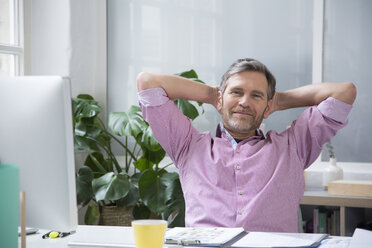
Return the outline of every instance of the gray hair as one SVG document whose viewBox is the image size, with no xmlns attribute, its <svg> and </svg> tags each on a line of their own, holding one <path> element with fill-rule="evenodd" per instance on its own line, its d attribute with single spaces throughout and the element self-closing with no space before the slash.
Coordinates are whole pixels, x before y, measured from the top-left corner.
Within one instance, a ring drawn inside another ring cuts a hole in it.
<svg viewBox="0 0 372 248">
<path fill-rule="evenodd" d="M 254 59 L 250 58 L 242 58 L 244 59 L 239 59 L 234 62 L 228 69 L 222 77 L 222 80 L 220 86 L 220 90 L 222 94 L 223 94 L 226 89 L 227 85 L 227 80 L 234 74 L 241 72 L 248 71 L 259 72 L 264 74 L 267 80 L 268 86 L 268 90 L 267 94 L 268 96 L 268 100 L 272 99 L 275 93 L 276 81 L 275 77 L 273 75 L 264 64 Z"/>
</svg>

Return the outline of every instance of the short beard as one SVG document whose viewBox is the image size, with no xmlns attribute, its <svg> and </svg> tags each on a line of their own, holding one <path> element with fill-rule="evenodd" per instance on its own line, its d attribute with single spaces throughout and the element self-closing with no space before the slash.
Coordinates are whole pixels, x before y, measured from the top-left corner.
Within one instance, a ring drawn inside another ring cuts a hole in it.
<svg viewBox="0 0 372 248">
<path fill-rule="evenodd" d="M 244 122 L 240 120 L 235 120 L 230 112 L 225 121 L 224 115 L 222 113 L 222 118 L 223 124 L 226 130 L 235 133 L 244 134 L 255 133 L 255 129 L 256 131 L 260 126 L 264 117 L 264 114 L 267 108 L 267 106 L 266 106 L 263 112 L 259 115 L 255 115 L 255 118 L 250 121 Z"/>
<path fill-rule="evenodd" d="M 257 118 L 259 119 L 253 119 L 252 121 L 248 122 L 243 122 L 242 124 L 242 121 L 235 120 L 232 118 L 228 118 L 224 124 L 225 128 L 229 129 L 234 132 L 237 133 L 247 134 L 248 133 L 256 130 L 257 129 L 258 129 L 262 122 L 263 118 L 263 113 Z"/>
</svg>

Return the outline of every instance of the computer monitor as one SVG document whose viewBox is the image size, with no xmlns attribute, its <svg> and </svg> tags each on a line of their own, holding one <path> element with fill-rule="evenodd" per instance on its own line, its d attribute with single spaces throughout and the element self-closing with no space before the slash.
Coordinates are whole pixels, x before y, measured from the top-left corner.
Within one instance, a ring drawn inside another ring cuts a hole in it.
<svg viewBox="0 0 372 248">
<path fill-rule="evenodd" d="M 76 230 L 77 224 L 77 211 L 76 196 L 72 114 L 70 86 L 69 80 L 58 76 L 27 76 L 23 77 L 0 77 L 0 163 L 18 165 L 20 177 L 20 190 L 26 192 L 26 226 L 58 231 L 67 231 Z"/>
</svg>

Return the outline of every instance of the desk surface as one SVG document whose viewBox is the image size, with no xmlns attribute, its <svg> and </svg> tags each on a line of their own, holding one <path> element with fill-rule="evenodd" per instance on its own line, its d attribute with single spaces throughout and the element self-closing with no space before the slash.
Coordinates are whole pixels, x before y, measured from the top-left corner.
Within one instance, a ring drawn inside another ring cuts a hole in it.
<svg viewBox="0 0 372 248">
<path fill-rule="evenodd" d="M 106 247 L 101 245 L 99 246 L 72 246 L 67 244 L 76 240 L 83 241 L 89 241 L 94 237 L 93 239 L 97 241 L 102 241 L 103 244 L 108 241 L 113 244 L 115 239 L 121 244 L 127 244 L 126 247 L 131 247 L 135 248 L 134 243 L 134 239 L 132 229 L 131 227 L 117 226 L 97 226 L 79 225 L 76 231 L 76 233 L 63 238 L 47 239 L 42 239 L 42 235 L 48 232 L 48 230 L 40 230 L 35 234 L 27 235 L 26 242 L 26 248 L 77 248 L 100 247 Z M 169 247 L 180 247 L 175 245 L 165 245 L 164 248 Z M 19 242 L 19 248 L 22 246 Z"/>
<path fill-rule="evenodd" d="M 95 237 L 98 235 L 106 240 L 111 240 L 110 235 L 118 235 L 114 232 L 122 233 L 122 237 L 128 237 L 133 240 L 128 242 L 134 242 L 133 238 L 134 237 L 130 238 L 133 235 L 131 227 L 118 227 L 96 226 L 86 226 L 78 226 L 76 234 L 71 235 L 64 238 L 48 239 L 42 239 L 42 235 L 48 231 L 46 230 L 39 230 L 38 234 L 28 235 L 27 238 L 26 247 L 29 248 L 82 248 L 83 246 L 69 246 L 68 243 L 72 241 L 76 240 L 77 234 L 85 233 Z M 333 237 L 329 240 L 319 247 L 324 248 L 328 248 L 339 247 L 337 248 L 347 247 L 350 241 L 350 237 Z M 164 247 L 174 248 L 180 246 L 166 245 Z M 331 246 L 333 242 L 337 242 L 338 246 Z M 18 247 L 21 247 L 20 243 Z M 96 246 L 90 246 L 93 247 L 98 247 Z M 130 247 L 135 247 L 133 246 L 127 246 Z M 88 246 L 84 246 L 86 248 Z M 110 230 L 110 232 L 107 231 Z"/>
</svg>

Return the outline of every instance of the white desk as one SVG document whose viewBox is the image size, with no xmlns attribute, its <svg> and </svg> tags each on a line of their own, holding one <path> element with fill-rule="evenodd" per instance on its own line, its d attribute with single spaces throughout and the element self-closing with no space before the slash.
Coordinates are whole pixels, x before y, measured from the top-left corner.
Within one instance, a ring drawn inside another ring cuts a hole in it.
<svg viewBox="0 0 372 248">
<path fill-rule="evenodd" d="M 68 241 L 70 238 L 70 236 L 64 238 L 52 239 L 42 239 L 42 235 L 46 233 L 48 231 L 46 230 L 40 230 L 35 234 L 27 235 L 26 240 L 26 248 L 37 248 L 35 247 L 44 248 L 50 248 L 54 247 L 57 248 L 68 247 Z M 18 247 L 20 248 L 21 246 L 21 241 L 19 238 L 19 243 Z"/>
<path fill-rule="evenodd" d="M 101 226 L 97 226 L 79 225 L 77 229 L 75 234 L 70 235 L 63 238 L 47 239 L 42 239 L 42 235 L 48 232 L 48 230 L 39 230 L 37 234 L 27 235 L 26 242 L 26 248 L 73 248 L 77 247 L 82 248 L 86 248 L 90 246 L 69 246 L 68 243 L 73 241 L 77 241 L 77 239 L 80 241 L 91 241 L 92 238 L 96 241 L 102 241 L 102 243 L 109 242 L 111 243 L 113 240 L 117 240 L 121 244 L 128 244 L 128 247 L 132 247 L 134 248 L 136 247 L 129 244 L 134 244 L 134 239 L 133 232 L 131 227 L 123 227 Z M 163 247 L 179 247 L 177 246 L 167 245 Z M 19 242 L 19 247 L 21 247 L 20 240 Z M 91 247 L 97 247 L 96 245 Z"/>
<path fill-rule="evenodd" d="M 42 235 L 48 231 L 46 230 L 41 230 L 36 234 L 28 235 L 26 240 L 26 248 L 83 248 L 83 246 L 70 246 L 67 244 L 71 241 L 75 241 L 79 234 L 79 239 L 86 234 L 86 238 L 92 237 L 108 241 L 117 240 L 117 235 L 122 235 L 120 236 L 124 243 L 134 243 L 133 233 L 131 227 L 118 227 L 96 226 L 88 226 L 82 225 L 77 227 L 77 233 L 63 238 L 50 239 L 42 239 Z M 331 242 L 326 243 L 325 245 L 320 246 L 320 248 L 346 248 L 351 238 L 349 237 L 334 237 L 334 241 L 340 242 L 335 246 L 330 246 Z M 174 248 L 180 246 L 166 245 L 164 247 Z M 21 247 L 21 244 L 18 246 Z M 88 246 L 84 246 L 86 248 Z"/>
</svg>

